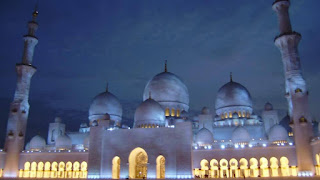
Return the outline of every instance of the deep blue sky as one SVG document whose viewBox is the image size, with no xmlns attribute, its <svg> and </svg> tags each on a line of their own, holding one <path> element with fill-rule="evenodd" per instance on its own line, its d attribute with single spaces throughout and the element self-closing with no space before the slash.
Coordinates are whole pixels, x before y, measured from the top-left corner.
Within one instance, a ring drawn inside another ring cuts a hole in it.
<svg viewBox="0 0 320 180">
<path fill-rule="evenodd" d="M 38 30 L 37 35 L 39 42 L 36 48 L 33 64 L 39 69 L 32 80 L 30 98 L 30 116 L 28 124 L 28 138 L 39 131 L 41 135 L 46 136 L 48 123 L 53 121 L 55 116 L 61 116 L 70 130 L 76 130 L 81 122 L 87 122 L 87 111 L 93 97 L 104 90 L 108 80 L 110 89 L 123 103 L 126 122 L 132 121 L 134 110 L 141 101 L 144 87 L 148 80 L 163 70 L 164 59 L 168 59 L 168 69 L 182 78 L 189 89 L 191 111 L 199 111 L 203 106 L 214 107 L 216 93 L 221 86 L 229 80 L 229 72 L 233 72 L 234 80 L 246 86 L 253 98 L 256 111 L 262 109 L 265 102 L 270 101 L 275 107 L 285 112 L 284 84 L 283 69 L 280 53 L 273 43 L 273 39 L 278 33 L 278 25 L 277 18 L 271 7 L 273 0 L 199 0 L 195 1 L 167 0 L 124 1 L 120 0 L 108 1 L 71 0 L 65 1 L 46 0 L 39 2 Z M 1 61 L 0 72 L 0 99 L 1 137 L 3 137 L 8 114 L 9 104 L 12 99 L 16 84 L 15 63 L 21 61 L 23 46 L 22 36 L 27 32 L 26 24 L 30 19 L 36 1 L 16 1 L 2 0 L 0 4 L 0 36 L 1 40 L 0 57 Z M 314 119 L 320 119 L 320 113 L 317 104 L 320 100 L 319 65 L 320 20 L 320 0 L 291 0 L 290 13 L 293 29 L 303 34 L 299 49 L 304 76 L 310 91 L 310 106 Z"/>
</svg>

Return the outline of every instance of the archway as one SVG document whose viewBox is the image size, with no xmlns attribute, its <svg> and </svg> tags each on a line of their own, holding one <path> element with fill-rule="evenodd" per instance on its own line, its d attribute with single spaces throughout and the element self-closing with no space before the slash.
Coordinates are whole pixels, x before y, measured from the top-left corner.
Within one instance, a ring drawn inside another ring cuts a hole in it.
<svg viewBox="0 0 320 180">
<path fill-rule="evenodd" d="M 57 162 L 53 162 L 51 165 L 51 178 L 56 178 L 57 177 L 58 163 Z"/>
<path fill-rule="evenodd" d="M 37 163 L 36 162 L 32 162 L 31 165 L 30 178 L 35 178 L 36 177 L 37 169 Z"/>
<path fill-rule="evenodd" d="M 65 174 L 66 172 L 65 177 L 68 178 L 72 178 L 72 164 L 69 160 L 66 164 L 66 170 Z"/>
<path fill-rule="evenodd" d="M 80 178 L 87 178 L 87 165 L 88 167 L 87 162 L 83 161 L 80 166 L 81 168 Z"/>
<path fill-rule="evenodd" d="M 229 178 L 228 163 L 229 162 L 225 159 L 221 159 L 220 162 L 220 177 L 225 178 Z"/>
<path fill-rule="evenodd" d="M 250 161 L 250 177 L 258 177 L 259 175 L 258 164 L 258 160 L 255 158 L 251 158 Z"/>
<path fill-rule="evenodd" d="M 218 168 L 219 164 L 218 161 L 216 159 L 212 159 L 210 162 L 210 167 L 211 171 L 210 169 L 211 174 L 211 178 L 218 178 L 219 176 L 219 166 Z"/>
<path fill-rule="evenodd" d="M 58 168 L 58 178 L 64 178 L 65 170 L 65 163 L 64 162 L 60 162 Z"/>
<path fill-rule="evenodd" d="M 120 162 L 121 164 L 120 159 L 118 156 L 115 156 L 112 161 L 112 179 L 119 179 L 120 177 Z"/>
<path fill-rule="evenodd" d="M 51 163 L 50 162 L 46 162 L 44 166 L 44 178 L 50 178 L 50 169 Z"/>
<path fill-rule="evenodd" d="M 263 157 L 261 158 L 260 159 L 260 163 L 261 177 L 269 177 L 268 161 L 265 157 Z"/>
<path fill-rule="evenodd" d="M 148 156 L 145 150 L 139 147 L 131 151 L 131 152 L 129 156 L 129 177 L 132 178 L 147 178 L 147 170 Z"/>
<path fill-rule="evenodd" d="M 73 164 L 73 178 L 79 178 L 80 172 L 80 163 L 77 161 L 76 160 Z"/>
<path fill-rule="evenodd" d="M 287 157 L 281 157 L 280 159 L 281 173 L 282 176 L 290 176 L 289 169 L 289 161 Z"/>
<path fill-rule="evenodd" d="M 43 172 L 44 168 L 44 163 L 43 162 L 39 162 L 38 165 L 37 169 L 37 173 L 36 177 L 38 178 L 42 178 L 43 176 L 43 174 L 44 170 Z"/>
<path fill-rule="evenodd" d="M 279 176 L 278 170 L 279 166 L 278 163 L 278 159 L 274 157 L 273 157 L 271 158 L 270 159 L 271 176 L 273 177 L 275 177 Z"/>
<path fill-rule="evenodd" d="M 209 169 L 209 166 L 208 168 L 209 163 L 206 159 L 202 159 L 200 163 L 201 168 L 200 175 L 201 178 L 205 178 L 209 175 L 208 171 Z"/>
<path fill-rule="evenodd" d="M 245 158 L 241 158 L 239 162 L 240 164 L 240 177 L 248 177 L 248 162 Z"/>
<path fill-rule="evenodd" d="M 238 169 L 238 161 L 236 159 L 232 158 L 229 163 L 230 165 L 230 177 L 236 178 L 237 176 L 238 178 L 238 171 L 237 173 Z"/>
<path fill-rule="evenodd" d="M 24 178 L 28 178 L 30 175 L 30 166 L 31 166 L 30 162 L 26 162 L 24 165 L 24 169 L 23 176 Z"/>
<path fill-rule="evenodd" d="M 159 155 L 156 160 L 157 167 L 156 174 L 157 178 L 161 179 L 165 179 L 165 157 L 161 155 Z"/>
</svg>

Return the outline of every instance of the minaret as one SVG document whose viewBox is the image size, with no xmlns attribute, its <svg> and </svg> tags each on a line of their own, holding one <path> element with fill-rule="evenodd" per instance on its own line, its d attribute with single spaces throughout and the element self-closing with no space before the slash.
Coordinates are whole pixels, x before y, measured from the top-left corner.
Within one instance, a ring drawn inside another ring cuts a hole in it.
<svg viewBox="0 0 320 180">
<path fill-rule="evenodd" d="M 28 24 L 28 34 L 23 37 L 24 43 L 24 51 L 21 63 L 16 64 L 17 80 L 16 88 L 14 96 L 13 101 L 10 105 L 10 109 L 8 121 L 7 125 L 7 129 L 5 142 L 6 160 L 3 175 L 5 177 L 17 177 L 18 171 L 18 167 L 20 152 L 23 151 L 25 138 L 27 122 L 29 111 L 29 103 L 28 103 L 30 83 L 33 75 L 36 71 L 36 68 L 32 65 L 32 61 L 35 47 L 39 40 L 35 37 L 35 33 L 38 27 L 36 20 L 38 14 L 37 7 L 32 15 L 33 19 Z"/>
<path fill-rule="evenodd" d="M 297 158 L 298 174 L 305 173 L 311 174 L 310 173 L 314 174 L 314 169 L 313 162 L 312 151 L 310 143 L 310 139 L 312 136 L 312 130 L 311 119 L 308 110 L 308 93 L 305 80 L 303 78 L 301 70 L 300 59 L 298 52 L 298 45 L 301 38 L 300 34 L 292 30 L 288 11 L 290 4 L 289 0 L 276 0 L 273 4 L 272 8 L 278 15 L 280 35 L 275 38 L 275 44 L 279 49 L 281 53 L 282 57 L 282 61 L 284 66 L 286 92 L 285 97 L 287 98 L 289 115 L 291 119 L 291 125 L 293 129 L 296 151 Z"/>
</svg>

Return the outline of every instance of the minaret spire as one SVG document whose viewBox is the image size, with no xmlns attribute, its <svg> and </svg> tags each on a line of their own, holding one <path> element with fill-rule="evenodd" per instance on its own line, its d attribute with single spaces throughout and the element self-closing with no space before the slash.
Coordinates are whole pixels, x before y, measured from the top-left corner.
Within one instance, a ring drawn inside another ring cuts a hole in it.
<svg viewBox="0 0 320 180">
<path fill-rule="evenodd" d="M 167 72 L 167 60 L 165 60 L 165 67 L 164 72 Z"/>
<path fill-rule="evenodd" d="M 288 112 L 292 123 L 289 124 L 293 127 L 298 167 L 298 175 L 314 173 L 313 158 L 310 142 L 312 136 L 312 128 L 310 115 L 308 111 L 308 91 L 306 87 L 306 83 L 302 75 L 299 53 L 298 52 L 298 45 L 302 35 L 292 30 L 288 11 L 290 4 L 289 0 L 275 0 L 272 6 L 272 8 L 277 14 L 279 22 L 279 28 L 280 34 L 275 39 L 275 44 L 279 49 L 281 53 L 285 76 L 285 84 L 286 96 L 288 103 Z"/>
<path fill-rule="evenodd" d="M 38 40 L 35 35 L 38 25 L 36 21 L 36 18 L 38 15 L 37 7 L 32 15 L 32 20 L 28 24 L 28 33 L 23 37 L 24 43 L 24 50 L 22 59 L 21 63 L 16 64 L 17 80 L 16 89 L 14 95 L 13 101 L 10 105 L 10 109 L 7 126 L 6 138 L 5 143 L 6 159 L 3 174 L 4 177 L 17 177 L 18 173 L 18 169 L 20 153 L 23 149 L 24 145 L 26 130 L 27 123 L 29 111 L 29 101 L 28 103 L 30 85 L 32 76 L 36 72 L 36 68 L 32 64 L 34 49 L 38 42 Z"/>
</svg>

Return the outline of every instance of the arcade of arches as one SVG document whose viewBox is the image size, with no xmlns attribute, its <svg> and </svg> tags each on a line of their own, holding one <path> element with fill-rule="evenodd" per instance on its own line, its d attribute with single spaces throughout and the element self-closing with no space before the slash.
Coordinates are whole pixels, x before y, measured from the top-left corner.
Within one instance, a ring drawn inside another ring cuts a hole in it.
<svg viewBox="0 0 320 180">
<path fill-rule="evenodd" d="M 77 161 L 73 162 L 68 161 L 67 163 L 63 162 L 58 162 L 60 163 L 54 162 L 25 162 L 24 167 L 24 169 L 19 170 L 19 177 L 24 178 L 87 178 L 87 162 L 83 161 L 84 162 L 80 163 Z"/>
<path fill-rule="evenodd" d="M 203 178 L 226 178 L 249 177 L 267 177 L 290 176 L 297 176 L 297 167 L 293 166 L 289 166 L 289 161 L 287 157 L 281 157 L 279 161 L 277 158 L 273 157 L 269 160 L 263 157 L 259 161 L 255 158 L 248 159 L 242 158 L 238 161 L 237 159 L 233 158 L 229 160 L 223 159 L 219 161 L 215 159 L 209 161 L 205 159 L 201 160 L 200 164 L 201 168 L 194 169 L 194 173 L 196 177 Z"/>
</svg>

